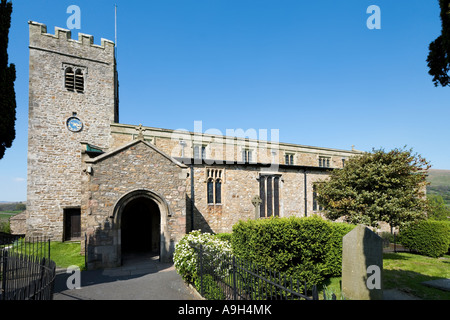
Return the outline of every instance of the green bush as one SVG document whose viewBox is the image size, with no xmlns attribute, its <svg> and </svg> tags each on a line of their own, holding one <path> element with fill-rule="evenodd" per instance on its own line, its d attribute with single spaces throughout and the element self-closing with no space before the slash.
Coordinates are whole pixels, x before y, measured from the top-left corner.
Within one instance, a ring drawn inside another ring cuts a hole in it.
<svg viewBox="0 0 450 320">
<path fill-rule="evenodd" d="M 224 292 L 219 286 L 212 276 L 208 274 L 205 274 L 201 280 L 200 277 L 197 277 L 194 284 L 197 289 L 199 292 L 203 292 L 203 296 L 208 300 L 225 300 L 226 297 Z M 203 291 L 201 287 L 203 283 Z"/>
<path fill-rule="evenodd" d="M 0 219 L 0 232 L 9 234 L 11 232 L 10 228 L 10 224 L 8 220 L 4 220 Z"/>
<path fill-rule="evenodd" d="M 326 256 L 326 267 L 325 273 L 327 276 L 336 277 L 341 276 L 342 270 L 342 249 L 343 237 L 357 226 L 345 223 L 330 223 L 332 228 L 332 233 L 328 245 Z"/>
<path fill-rule="evenodd" d="M 203 245 L 204 251 L 205 252 L 204 259 L 206 260 L 210 257 L 205 253 L 208 253 L 212 256 L 216 256 L 222 254 L 231 253 L 231 246 L 228 242 L 220 240 L 214 235 L 207 233 L 202 233 L 199 231 L 193 231 L 186 235 L 179 241 L 175 247 L 174 258 L 174 265 L 177 271 L 186 282 L 194 283 L 198 276 L 197 272 L 198 264 L 197 255 L 191 245 Z"/>
<path fill-rule="evenodd" d="M 220 234 L 215 234 L 215 237 L 219 239 L 219 240 L 226 241 L 227 241 L 231 243 L 231 239 L 232 235 L 231 233 L 218 233 Z"/>
<path fill-rule="evenodd" d="M 416 251 L 421 254 L 432 257 L 439 257 L 447 253 L 450 243 L 450 223 L 443 221 L 424 220 L 410 225 L 401 230 L 399 236 L 399 242 L 410 249 Z"/>
<path fill-rule="evenodd" d="M 327 252 L 330 247 L 330 239 L 333 232 L 331 223 L 315 216 L 306 218 L 291 217 L 287 218 L 273 218 L 261 220 L 250 220 L 245 222 L 241 221 L 233 226 L 232 247 L 234 254 L 244 259 L 266 267 L 274 271 L 283 272 L 302 283 L 306 281 L 308 285 L 319 284 L 324 280 L 327 270 L 331 269 L 327 264 Z"/>
</svg>

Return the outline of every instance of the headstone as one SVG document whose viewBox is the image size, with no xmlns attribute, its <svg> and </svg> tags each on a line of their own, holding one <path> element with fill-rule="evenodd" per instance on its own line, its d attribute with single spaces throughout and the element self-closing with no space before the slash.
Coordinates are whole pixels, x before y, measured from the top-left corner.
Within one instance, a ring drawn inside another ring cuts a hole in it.
<svg viewBox="0 0 450 320">
<path fill-rule="evenodd" d="M 342 290 L 344 297 L 353 300 L 379 300 L 383 299 L 382 284 L 383 257 L 382 252 L 382 239 L 376 234 L 364 225 L 359 225 L 343 237 L 342 275 Z"/>
</svg>

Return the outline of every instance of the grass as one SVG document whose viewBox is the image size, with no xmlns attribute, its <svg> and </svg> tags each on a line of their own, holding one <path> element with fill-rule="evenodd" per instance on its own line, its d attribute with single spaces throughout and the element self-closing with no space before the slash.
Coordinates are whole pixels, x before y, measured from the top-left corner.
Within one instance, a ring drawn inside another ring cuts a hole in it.
<svg viewBox="0 0 450 320">
<path fill-rule="evenodd" d="M 385 289 L 397 289 L 425 300 L 450 300 L 450 292 L 428 287 L 421 284 L 420 282 L 445 278 L 450 278 L 450 256 L 446 255 L 440 258 L 432 258 L 416 254 L 406 253 L 385 253 L 383 262 L 384 276 L 383 284 Z"/>
<path fill-rule="evenodd" d="M 81 245 L 80 242 L 51 242 L 50 246 L 51 254 L 51 259 L 56 262 L 57 267 L 66 268 L 70 266 L 78 266 L 81 270 L 85 270 L 85 257 L 80 254 Z"/>
<path fill-rule="evenodd" d="M 384 253 L 383 264 L 383 290 L 396 289 L 424 300 L 450 300 L 450 292 L 428 287 L 420 283 L 427 281 L 445 278 L 450 278 L 450 256 L 446 255 L 440 258 L 433 258 L 411 253 Z M 326 283 L 326 290 L 328 294 L 335 293 L 338 301 L 342 298 L 341 291 L 341 277 L 330 278 Z"/>
</svg>

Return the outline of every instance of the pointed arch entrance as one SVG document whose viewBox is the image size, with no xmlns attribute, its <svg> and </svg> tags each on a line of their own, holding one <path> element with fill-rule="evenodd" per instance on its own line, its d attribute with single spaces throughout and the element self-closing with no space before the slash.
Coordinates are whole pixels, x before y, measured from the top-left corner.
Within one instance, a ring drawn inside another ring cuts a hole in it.
<svg viewBox="0 0 450 320">
<path fill-rule="evenodd" d="M 160 229 L 160 213 L 159 208 L 155 201 L 143 196 L 134 199 L 125 205 L 122 212 L 121 223 L 121 240 L 122 258 L 126 254 L 147 254 L 159 255 Z"/>
<path fill-rule="evenodd" d="M 114 224 L 118 235 L 117 239 L 118 257 L 120 262 L 129 254 L 134 254 L 159 255 L 159 261 L 167 261 L 166 240 L 166 221 L 169 214 L 169 208 L 164 198 L 156 193 L 145 189 L 140 189 L 132 191 L 121 197 L 115 206 L 114 213 Z"/>
</svg>

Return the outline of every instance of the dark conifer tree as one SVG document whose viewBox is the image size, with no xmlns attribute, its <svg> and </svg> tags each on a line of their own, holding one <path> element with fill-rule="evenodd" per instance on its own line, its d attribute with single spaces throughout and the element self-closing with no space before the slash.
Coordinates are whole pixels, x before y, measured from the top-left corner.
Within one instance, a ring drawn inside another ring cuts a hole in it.
<svg viewBox="0 0 450 320">
<path fill-rule="evenodd" d="M 442 87 L 450 86 L 450 77 L 449 73 L 450 69 L 450 0 L 439 0 L 440 8 L 441 11 L 440 15 L 442 26 L 442 31 L 440 36 L 429 45 L 429 54 L 427 59 L 429 70 L 429 74 L 433 77 L 433 81 L 436 87 L 440 84 Z"/>
<path fill-rule="evenodd" d="M 2 159 L 5 153 L 6 148 L 10 148 L 15 138 L 16 105 L 14 82 L 16 78 L 15 64 L 8 65 L 8 55 L 7 51 L 8 45 L 9 30 L 11 25 L 12 3 L 5 0 L 1 0 L 0 7 L 0 159 Z"/>
</svg>

